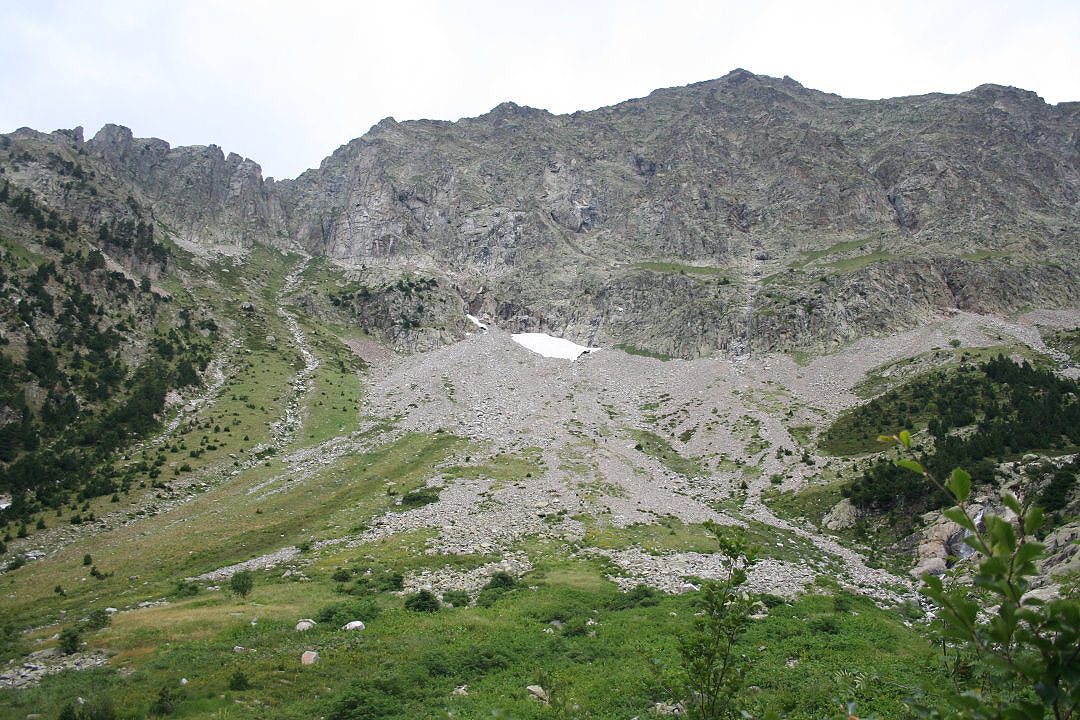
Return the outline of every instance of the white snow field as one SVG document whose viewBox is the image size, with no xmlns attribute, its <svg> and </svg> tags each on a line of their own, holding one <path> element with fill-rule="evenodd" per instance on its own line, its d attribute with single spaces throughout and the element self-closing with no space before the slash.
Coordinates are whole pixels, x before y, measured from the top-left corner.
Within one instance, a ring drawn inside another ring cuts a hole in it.
<svg viewBox="0 0 1080 720">
<path fill-rule="evenodd" d="M 582 354 L 591 352 L 598 349 L 580 345 L 568 340 L 551 336 L 545 333 L 518 333 L 511 336 L 513 340 L 524 347 L 545 357 L 575 360 Z"/>
</svg>

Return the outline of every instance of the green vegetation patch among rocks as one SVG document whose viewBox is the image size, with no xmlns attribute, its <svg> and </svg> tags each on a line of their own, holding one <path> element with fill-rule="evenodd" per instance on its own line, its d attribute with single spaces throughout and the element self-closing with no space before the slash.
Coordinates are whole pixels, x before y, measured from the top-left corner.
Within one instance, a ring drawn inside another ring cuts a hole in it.
<svg viewBox="0 0 1080 720">
<path fill-rule="evenodd" d="M 698 461 L 684 456 L 678 453 L 667 440 L 653 432 L 647 431 L 635 431 L 634 436 L 637 440 L 636 449 L 659 460 L 662 464 L 670 470 L 690 478 L 703 477 L 708 473 Z"/>
<path fill-rule="evenodd" d="M 920 462 L 942 476 L 956 467 L 967 467 L 978 484 L 992 482 L 996 463 L 1033 451 L 1064 453 L 1080 446 L 1080 383 L 1000 355 L 986 362 L 927 374 L 841 415 L 823 436 L 821 447 L 836 454 L 851 455 L 881 448 L 879 435 L 894 435 L 903 430 L 926 430 L 924 446 L 918 447 Z M 939 506 L 946 500 L 938 492 L 887 459 L 878 460 L 844 491 L 857 506 L 887 509 L 902 506 L 920 512 Z"/>
</svg>

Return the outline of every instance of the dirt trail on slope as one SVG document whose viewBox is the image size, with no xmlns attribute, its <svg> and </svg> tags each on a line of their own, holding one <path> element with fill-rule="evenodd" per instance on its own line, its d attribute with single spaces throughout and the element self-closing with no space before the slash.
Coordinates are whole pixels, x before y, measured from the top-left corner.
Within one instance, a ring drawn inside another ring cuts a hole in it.
<svg viewBox="0 0 1080 720">
<path fill-rule="evenodd" d="M 271 424 L 275 447 L 282 450 L 293 442 L 302 428 L 304 420 L 303 400 L 310 392 L 314 383 L 314 376 L 320 366 L 320 361 L 308 343 L 294 313 L 286 310 L 286 298 L 297 291 L 303 274 L 312 258 L 305 255 L 303 261 L 287 275 L 282 287 L 277 294 L 277 312 L 288 328 L 294 345 L 303 359 L 304 367 L 297 373 L 289 384 L 288 395 L 285 401 L 285 413 L 280 419 Z"/>
</svg>

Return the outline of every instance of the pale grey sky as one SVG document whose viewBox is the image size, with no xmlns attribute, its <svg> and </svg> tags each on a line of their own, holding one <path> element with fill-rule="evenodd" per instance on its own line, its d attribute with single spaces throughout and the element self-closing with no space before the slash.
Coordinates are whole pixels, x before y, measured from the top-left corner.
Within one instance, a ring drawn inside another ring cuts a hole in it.
<svg viewBox="0 0 1080 720">
<path fill-rule="evenodd" d="M 559 113 L 604 106 L 666 87 L 718 77 L 737 67 L 774 76 L 790 75 L 804 85 L 850 97 L 877 98 L 937 91 L 960 92 L 989 81 L 1034 90 L 1050 103 L 1080 99 L 1080 3 L 1074 0 L 1010 2 L 890 1 L 591 1 L 323 2 L 319 0 L 94 1 L 0 0 L 0 133 L 25 125 L 45 130 L 83 125 L 89 136 L 107 121 L 127 125 L 139 136 L 157 136 L 175 145 L 214 143 L 259 162 L 268 176 L 293 177 L 384 117 L 451 119 L 482 114 L 505 99 Z"/>
</svg>

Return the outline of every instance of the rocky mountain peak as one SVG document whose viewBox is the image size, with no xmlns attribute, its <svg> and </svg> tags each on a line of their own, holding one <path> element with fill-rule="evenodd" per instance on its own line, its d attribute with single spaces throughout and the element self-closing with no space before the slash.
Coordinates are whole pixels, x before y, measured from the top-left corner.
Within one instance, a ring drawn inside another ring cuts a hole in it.
<svg viewBox="0 0 1080 720">
<path fill-rule="evenodd" d="M 731 71 L 720 78 L 718 82 L 732 86 L 736 86 L 748 82 L 760 81 L 767 78 L 767 76 L 760 76 L 742 68 L 736 68 Z"/>
<path fill-rule="evenodd" d="M 1005 86 L 997 84 L 983 84 L 963 94 L 969 96 L 991 101 L 1008 100 L 1021 104 L 1031 109 L 1048 105 L 1037 93 L 1012 86 Z"/>
<path fill-rule="evenodd" d="M 108 148 L 123 150 L 130 148 L 133 142 L 133 133 L 128 127 L 116 124 L 108 123 L 103 126 L 91 139 L 88 144 L 91 149 L 97 149 L 103 151 Z"/>
<path fill-rule="evenodd" d="M 519 105 L 511 101 L 507 101 L 497 105 L 487 113 L 479 117 L 488 118 L 495 120 L 513 118 L 527 118 L 550 117 L 552 116 L 550 112 L 544 109 L 540 109 Z"/>
<path fill-rule="evenodd" d="M 78 126 L 70 129 L 58 129 L 53 132 L 53 135 L 69 139 L 77 145 L 82 145 L 84 142 L 84 129 L 82 126 Z"/>
</svg>

